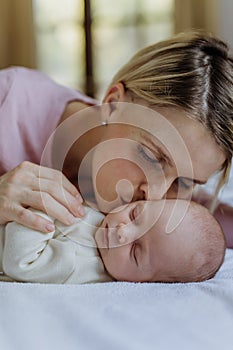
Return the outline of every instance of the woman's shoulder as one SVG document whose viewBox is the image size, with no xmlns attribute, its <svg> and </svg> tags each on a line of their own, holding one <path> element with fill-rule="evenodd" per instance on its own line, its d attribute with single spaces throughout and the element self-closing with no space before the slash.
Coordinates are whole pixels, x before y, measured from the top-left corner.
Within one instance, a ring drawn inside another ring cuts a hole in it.
<svg viewBox="0 0 233 350">
<path fill-rule="evenodd" d="M 25 93 L 24 92 L 35 95 L 39 90 L 46 93 L 46 90 L 57 84 L 50 78 L 45 74 L 37 70 L 24 67 L 13 66 L 8 68 L 0 70 L 0 104 L 3 104 L 7 96 L 11 93 L 14 97 L 21 96 Z"/>
<path fill-rule="evenodd" d="M 26 95 L 30 94 L 37 97 L 36 100 L 44 97 L 49 96 L 48 100 L 49 100 L 51 104 L 51 99 L 55 98 L 56 102 L 59 100 L 58 95 L 61 99 L 65 99 L 66 102 L 78 101 L 84 104 L 90 105 L 94 105 L 98 104 L 98 101 L 84 94 L 78 90 L 61 85 L 61 84 L 42 71 L 34 69 L 21 66 L 14 66 L 1 70 L 0 71 L 0 106 L 5 99 L 13 86 L 14 93 L 22 95 L 26 91 Z"/>
<path fill-rule="evenodd" d="M 2 105 L 8 94 L 10 90 L 17 75 L 17 69 L 16 69 L 12 67 L 6 69 L 0 70 L 0 105 Z"/>
<path fill-rule="evenodd" d="M 10 85 L 15 82 L 14 81 L 23 79 L 25 82 L 28 78 L 28 80 L 31 81 L 31 79 L 50 79 L 46 74 L 34 69 L 21 66 L 13 66 L 0 70 L 0 76 L 1 84 L 6 83 Z"/>
</svg>

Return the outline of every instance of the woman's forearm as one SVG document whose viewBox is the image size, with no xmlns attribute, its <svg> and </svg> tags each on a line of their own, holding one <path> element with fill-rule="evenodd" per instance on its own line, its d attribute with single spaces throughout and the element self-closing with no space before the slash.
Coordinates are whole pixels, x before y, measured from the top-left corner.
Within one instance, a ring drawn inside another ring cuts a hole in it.
<svg viewBox="0 0 233 350">
<path fill-rule="evenodd" d="M 214 216 L 220 224 L 224 232 L 226 239 L 227 247 L 229 248 L 233 248 L 233 207 L 224 203 L 220 202 L 218 202 L 217 206 L 213 214 Z M 210 208 L 213 197 L 205 191 L 201 190 L 202 191 L 199 191 L 194 195 L 192 199 L 197 202 L 208 208 Z"/>
<path fill-rule="evenodd" d="M 228 249 L 229 248 L 233 248 L 233 207 L 223 203 L 219 203 L 219 204 L 214 213 L 215 218 L 217 219 L 221 226 L 224 232 L 226 239 Z"/>
</svg>

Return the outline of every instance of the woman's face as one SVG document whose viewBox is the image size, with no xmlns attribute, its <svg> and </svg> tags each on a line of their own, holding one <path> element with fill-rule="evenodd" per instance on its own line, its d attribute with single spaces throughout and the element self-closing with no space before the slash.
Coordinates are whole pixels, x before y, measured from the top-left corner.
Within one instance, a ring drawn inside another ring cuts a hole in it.
<svg viewBox="0 0 233 350">
<path fill-rule="evenodd" d="M 98 206 L 105 213 L 123 204 L 134 201 L 147 199 L 152 200 L 157 200 L 165 198 L 190 198 L 195 183 L 205 183 L 212 174 L 222 166 L 226 157 L 212 137 L 200 123 L 190 118 L 185 112 L 172 108 L 158 108 L 151 110 L 140 104 L 122 102 L 124 103 L 117 103 L 107 117 L 108 125 L 103 127 L 104 131 L 102 140 L 96 148 L 93 157 L 93 185 Z"/>
</svg>

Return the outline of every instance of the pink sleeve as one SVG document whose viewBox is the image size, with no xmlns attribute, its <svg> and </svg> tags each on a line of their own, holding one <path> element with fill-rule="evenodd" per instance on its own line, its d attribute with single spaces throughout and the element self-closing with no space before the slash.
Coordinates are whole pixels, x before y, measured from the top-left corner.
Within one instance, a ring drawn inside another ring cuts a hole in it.
<svg viewBox="0 0 233 350">
<path fill-rule="evenodd" d="M 95 102 L 79 92 L 62 86 L 56 83 L 41 72 L 21 67 L 14 67 L 0 71 L 0 169 L 0 175 L 8 171 L 16 166 L 23 161 L 26 160 L 39 164 L 41 155 L 47 140 L 56 127 L 67 103 L 73 100 L 81 100 L 91 104 Z"/>
</svg>

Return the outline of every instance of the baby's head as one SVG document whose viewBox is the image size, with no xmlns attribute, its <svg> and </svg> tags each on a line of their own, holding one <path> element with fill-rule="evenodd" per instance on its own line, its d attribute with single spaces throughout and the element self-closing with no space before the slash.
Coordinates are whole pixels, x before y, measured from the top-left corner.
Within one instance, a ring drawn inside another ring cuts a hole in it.
<svg viewBox="0 0 233 350">
<path fill-rule="evenodd" d="M 218 223 L 205 207 L 195 203 L 182 200 L 163 200 L 159 201 L 140 201 L 129 204 L 107 215 L 101 226 L 96 232 L 95 237 L 100 254 L 106 269 L 111 276 L 117 280 L 137 282 L 191 282 L 202 281 L 213 277 L 223 262 L 226 247 L 224 235 Z"/>
</svg>

